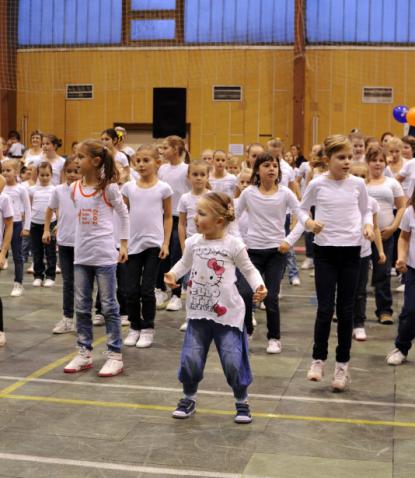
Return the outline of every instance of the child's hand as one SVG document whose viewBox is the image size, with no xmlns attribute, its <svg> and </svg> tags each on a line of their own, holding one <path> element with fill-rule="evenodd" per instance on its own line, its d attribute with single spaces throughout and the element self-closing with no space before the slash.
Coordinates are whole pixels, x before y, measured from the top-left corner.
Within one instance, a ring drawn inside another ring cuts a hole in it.
<svg viewBox="0 0 415 478">
<path fill-rule="evenodd" d="M 265 286 L 266 285 L 260 285 L 256 290 L 253 296 L 253 301 L 256 302 L 262 302 L 265 298 L 266 297 L 268 292 Z"/>
<path fill-rule="evenodd" d="M 30 235 L 30 231 L 26 229 L 23 229 L 21 233 L 21 237 L 29 237 Z"/>
<path fill-rule="evenodd" d="M 163 244 L 160 250 L 159 256 L 158 257 L 163 260 L 164 259 L 169 255 L 169 246 L 165 244 Z"/>
<path fill-rule="evenodd" d="M 324 224 L 318 222 L 311 219 L 309 219 L 306 221 L 306 225 L 307 229 L 315 234 L 319 234 L 323 229 L 324 228 Z"/>
<path fill-rule="evenodd" d="M 120 244 L 120 246 L 118 258 L 118 263 L 123 263 L 127 262 L 128 258 L 128 250 L 126 246 L 122 244 Z"/>
<path fill-rule="evenodd" d="M 406 273 L 407 271 L 407 266 L 405 261 L 401 259 L 398 258 L 398 259 L 395 266 L 398 271 L 398 272 L 402 273 Z"/>
<path fill-rule="evenodd" d="M 363 234 L 365 238 L 366 239 L 372 242 L 375 238 L 373 227 L 372 225 L 368 224 L 364 225 Z"/>
<path fill-rule="evenodd" d="M 291 247 L 289 243 L 285 241 L 283 241 L 280 245 L 278 249 L 278 250 L 281 254 L 285 254 L 288 253 Z"/>
<path fill-rule="evenodd" d="M 386 259 L 387 259 L 385 254 L 383 252 L 379 254 L 378 264 L 382 264 L 381 265 L 386 263 Z"/>
<path fill-rule="evenodd" d="M 44 231 L 44 232 L 42 236 L 42 242 L 45 244 L 50 244 L 51 238 L 51 236 L 50 231 Z"/>
<path fill-rule="evenodd" d="M 381 231 L 381 236 L 383 240 L 387 240 L 388 239 L 393 235 L 395 231 L 391 227 L 387 227 Z"/>
<path fill-rule="evenodd" d="M 0 269 L 2 269 L 6 261 L 6 259 L 5 254 L 1 253 L 0 254 Z"/>
<path fill-rule="evenodd" d="M 176 278 L 174 274 L 175 273 L 169 272 L 164 274 L 164 281 L 167 287 L 171 288 L 169 289 L 174 289 L 178 287 L 179 286 L 176 282 Z"/>
</svg>

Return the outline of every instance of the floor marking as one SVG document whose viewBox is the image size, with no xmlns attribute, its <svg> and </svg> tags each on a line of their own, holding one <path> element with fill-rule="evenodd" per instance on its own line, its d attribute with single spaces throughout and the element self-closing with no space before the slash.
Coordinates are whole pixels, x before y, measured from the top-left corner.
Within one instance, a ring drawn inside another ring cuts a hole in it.
<svg viewBox="0 0 415 478">
<path fill-rule="evenodd" d="M 0 398 L 3 398 L 13 392 L 22 387 L 33 379 L 39 378 L 45 375 L 56 368 L 62 365 L 66 362 L 72 359 L 78 352 L 76 351 L 65 356 L 60 358 L 49 364 L 37 370 L 31 374 L 26 377 L 19 380 L 15 383 L 1 390 L 0 391 Z M 95 347 L 101 344 L 106 341 L 107 337 L 105 335 L 93 342 L 93 346 Z"/>
<path fill-rule="evenodd" d="M 174 407 L 158 405 L 121 402 L 100 401 L 77 399 L 71 399 L 52 397 L 21 395 L 5 395 L 3 399 L 17 400 L 82 406 L 89 406 L 105 408 L 143 410 L 161 411 L 171 413 Z M 334 423 L 356 425 L 379 426 L 401 428 L 415 428 L 415 422 L 390 421 L 358 419 L 349 419 L 345 418 L 310 416 L 283 414 L 260 412 L 254 412 L 252 417 L 281 420 L 300 421 L 327 423 Z M 211 409 L 197 408 L 197 413 L 218 416 L 232 416 L 236 413 L 232 410 Z"/>
<path fill-rule="evenodd" d="M 4 453 L 0 453 L 0 460 L 6 460 L 22 462 L 29 462 L 41 464 L 59 465 L 98 469 L 102 470 L 125 471 L 129 472 L 142 473 L 176 476 L 192 476 L 208 478 L 243 478 L 241 473 L 228 473 L 186 469 L 180 469 L 135 465 L 119 464 L 113 463 L 86 461 L 38 456 Z M 257 476 L 244 474 L 243 476 L 247 478 L 260 478 Z M 261 478 L 267 478 L 263 476 Z"/>
<path fill-rule="evenodd" d="M 391 407 L 415 409 L 415 403 L 406 403 L 379 401 L 361 400 L 326 398 L 299 396 L 281 395 L 265 394 L 249 393 L 249 397 L 257 399 L 305 402 L 328 403 L 354 405 L 363 405 L 381 407 Z M 182 393 L 182 388 L 135 385 L 108 383 L 102 383 L 83 381 L 80 380 L 76 381 L 53 379 L 33 378 L 29 381 L 33 383 L 58 384 L 73 386 L 77 386 L 121 389 L 143 391 Z M 217 396 L 233 396 L 233 392 L 201 390 L 198 390 L 198 395 Z M 0 376 L 0 380 L 14 381 L 24 379 L 24 377 L 6 376 Z"/>
</svg>

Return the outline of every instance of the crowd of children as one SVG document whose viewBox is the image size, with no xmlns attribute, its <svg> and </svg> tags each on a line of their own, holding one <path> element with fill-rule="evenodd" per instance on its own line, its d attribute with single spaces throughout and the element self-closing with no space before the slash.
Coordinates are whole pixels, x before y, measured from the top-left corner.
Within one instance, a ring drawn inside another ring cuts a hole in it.
<svg viewBox="0 0 415 478">
<path fill-rule="evenodd" d="M 14 266 L 13 298 L 23 295 L 23 263 L 33 255 L 33 287 L 54 287 L 59 261 L 63 282 L 63 316 L 53 328 L 55 334 L 76 332 L 79 352 L 63 369 L 68 374 L 92 368 L 93 325 L 106 325 L 108 357 L 97 375 L 107 377 L 123 372 L 122 345 L 147 349 L 155 341 L 156 310 L 181 311 L 183 290 L 186 296 L 186 318 L 180 329 L 185 333 L 179 369 L 184 394 L 172 416 L 185 419 L 195 412 L 197 391 L 212 340 L 216 345 L 226 378 L 235 395 L 237 424 L 251 422 L 247 388 L 252 380 L 248 351 L 255 324 L 255 307 L 265 308 L 267 332 L 266 353 L 282 353 L 279 300 L 281 282 L 285 273 L 293 286 L 301 285 L 294 246 L 304 233 L 306 257 L 300 268 L 313 270 L 317 299 L 312 360 L 307 376 L 310 381 L 322 381 L 328 352 L 328 344 L 333 317 L 337 320 L 336 362 L 331 385 L 333 391 L 343 392 L 350 384 L 350 356 L 352 340 L 366 341 L 366 292 L 371 267 L 378 321 L 385 325 L 394 323 L 391 274 L 401 273 L 404 298 L 394 349 L 387 355 L 387 364 L 398 365 L 405 361 L 415 333 L 415 137 L 398 138 L 386 132 L 379 141 L 354 130 L 349 136 L 333 135 L 313 146 L 307 161 L 296 144 L 286 152 L 281 138 L 248 145 L 244 159 L 220 150 L 205 149 L 199 158 L 190 158 L 183 139 L 169 135 L 160 145 L 144 144 L 135 151 L 126 144 L 126 131 L 120 127 L 103 130 L 99 141 L 88 140 L 73 144 L 73 154 L 65 160 L 58 152 L 62 142 L 54 135 L 34 131 L 30 137 L 30 148 L 25 150 L 16 131 L 8 144 L 1 139 L 0 214 L 1 240 L 0 267 L 7 268 L 7 251 L 11 248 Z M 3 307 L 0 299 L 0 346 L 6 343 L 3 322 Z M 121 325 L 130 327 L 123 342 Z M 97 313 L 93 316 L 95 283 Z"/>
</svg>

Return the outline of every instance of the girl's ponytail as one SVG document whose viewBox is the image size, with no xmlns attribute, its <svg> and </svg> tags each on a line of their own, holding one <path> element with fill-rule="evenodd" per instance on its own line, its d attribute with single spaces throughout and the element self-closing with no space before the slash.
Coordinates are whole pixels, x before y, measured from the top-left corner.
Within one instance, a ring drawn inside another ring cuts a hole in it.
<svg viewBox="0 0 415 478">
<path fill-rule="evenodd" d="M 112 152 L 105 146 L 103 146 L 101 142 L 94 140 L 86 140 L 79 145 L 79 148 L 83 148 L 88 156 L 93 158 L 97 157 L 101 159 L 100 163 L 97 169 L 98 183 L 96 189 L 98 191 L 104 191 L 107 186 L 111 183 L 117 183 L 119 179 L 119 174 Z"/>
</svg>

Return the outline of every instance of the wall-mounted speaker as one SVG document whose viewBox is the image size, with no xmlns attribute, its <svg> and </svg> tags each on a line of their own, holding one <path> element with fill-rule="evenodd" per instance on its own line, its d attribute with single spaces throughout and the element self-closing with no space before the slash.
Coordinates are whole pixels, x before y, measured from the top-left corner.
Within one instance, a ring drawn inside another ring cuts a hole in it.
<svg viewBox="0 0 415 478">
<path fill-rule="evenodd" d="M 177 135 L 183 138 L 186 138 L 186 88 L 153 88 L 153 138 L 162 138 L 171 135 Z"/>
</svg>

